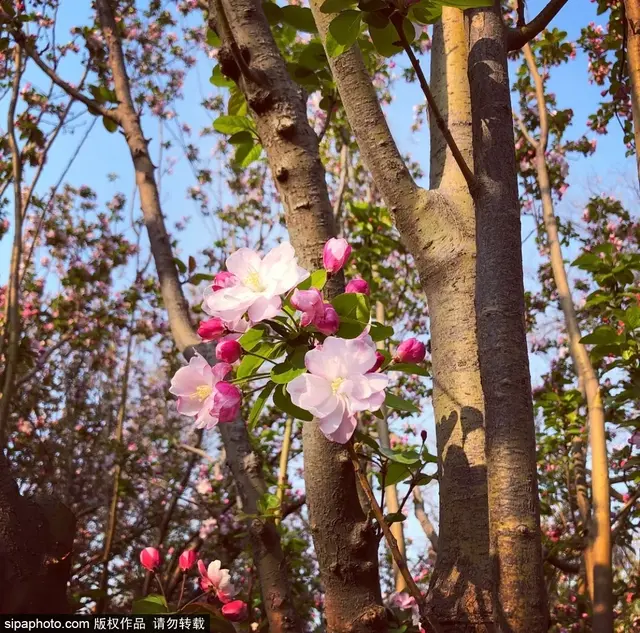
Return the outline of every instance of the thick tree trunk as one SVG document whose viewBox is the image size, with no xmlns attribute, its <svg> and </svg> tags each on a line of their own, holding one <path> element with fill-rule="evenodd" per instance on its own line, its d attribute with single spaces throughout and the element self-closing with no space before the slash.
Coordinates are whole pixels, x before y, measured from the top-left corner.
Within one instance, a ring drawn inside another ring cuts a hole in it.
<svg viewBox="0 0 640 633">
<path fill-rule="evenodd" d="M 639 182 L 640 180 L 640 0 L 624 0 L 624 11 L 626 19 L 623 27 L 626 31 L 627 43 L 627 53 L 629 73 L 631 84 L 631 92 L 636 159 Z"/>
<path fill-rule="evenodd" d="M 435 619 L 448 631 L 486 631 L 491 625 L 489 543 L 483 417 L 483 397 L 480 383 L 474 312 L 475 276 L 475 240 L 473 203 L 460 169 L 443 140 L 440 129 L 432 129 L 432 191 L 421 190 L 413 182 L 392 138 L 359 51 L 353 48 L 330 62 L 342 101 L 365 163 L 373 175 L 376 185 L 393 213 L 403 239 L 415 259 L 427 297 L 431 321 L 435 411 L 440 473 L 440 530 L 437 559 L 429 595 Z M 444 8 L 443 25 L 436 28 L 433 56 L 436 100 L 467 164 L 472 162 L 469 93 L 466 71 L 466 44 L 462 14 L 458 10 Z M 311 0 L 311 6 L 322 36 L 326 37 L 330 17 L 320 12 L 321 0 Z"/>
<path fill-rule="evenodd" d="M 123 54 L 109 0 L 96 0 L 98 14 L 109 52 L 109 62 L 119 103 L 118 120 L 124 132 L 134 165 L 144 220 L 148 231 L 152 252 L 159 277 L 163 301 L 168 313 L 171 330 L 177 346 L 188 359 L 201 342 L 191 322 L 187 302 L 184 296 L 173 258 L 169 237 L 164 223 L 154 169 L 138 116 L 133 103 Z M 289 585 L 286 564 L 277 532 L 271 523 L 263 525 L 255 521 L 249 526 L 255 564 L 258 574 L 267 617 L 273 633 L 300 631 L 294 610 Z M 244 505 L 248 510 L 257 508 L 257 501 L 266 489 L 261 470 L 256 468 L 259 459 L 252 449 L 246 426 L 240 418 L 231 423 L 219 426 L 228 460 Z M 209 345 L 200 347 L 202 355 L 207 354 L 212 362 Z"/>
<path fill-rule="evenodd" d="M 303 266 L 321 269 L 323 244 L 335 233 L 333 214 L 326 186 L 324 169 L 320 160 L 317 137 L 308 123 L 305 98 L 301 89 L 292 81 L 275 42 L 259 1 L 255 0 L 211 1 L 217 32 L 222 40 L 220 59 L 222 70 L 237 81 L 248 102 L 277 187 L 283 202 L 289 235 Z M 372 526 L 363 511 L 358 497 L 353 467 L 344 446 L 327 441 L 314 421 L 303 425 L 303 441 L 306 494 L 311 528 L 325 594 L 325 615 L 330 633 L 348 633 L 383 632 L 387 630 L 386 616 L 381 604 L 377 555 L 377 543 Z M 330 281 L 327 291 L 331 296 L 342 291 L 344 282 L 342 275 L 335 275 Z M 239 53 L 245 61 L 237 59 Z"/>
<path fill-rule="evenodd" d="M 590 508 L 586 496 L 580 505 L 587 541 L 584 554 L 588 582 L 593 604 L 593 628 L 596 633 L 611 633 L 613 629 L 613 583 L 611 561 L 611 537 L 609 479 L 604 409 L 602 404 L 598 379 L 584 345 L 580 343 L 581 334 L 565 268 L 555 215 L 546 156 L 549 129 L 548 116 L 543 83 L 531 47 L 527 44 L 522 48 L 534 84 L 540 121 L 540 139 L 535 143 L 537 176 L 542 204 L 544 224 L 549 246 L 552 272 L 564 318 L 569 340 L 569 347 L 579 385 L 587 403 L 592 469 L 592 508 Z"/>
<path fill-rule="evenodd" d="M 69 613 L 69 607 L 66 596 L 71 564 L 75 524 L 75 517 L 67 507 L 56 501 L 45 499 L 35 501 L 21 497 L 17 486 L 11 477 L 8 462 L 0 453 L 0 588 L 0 614 Z"/>
<path fill-rule="evenodd" d="M 544 585 L 537 485 L 534 420 L 526 339 L 520 216 L 506 48 L 500 6 L 497 2 L 493 8 L 468 10 L 469 70 L 472 106 L 474 161 L 478 185 L 473 193 L 476 204 L 477 258 L 476 300 L 480 369 L 485 400 L 491 553 L 494 576 L 494 603 L 497 630 L 506 633 L 542 633 L 547 630 L 547 611 Z"/>
</svg>

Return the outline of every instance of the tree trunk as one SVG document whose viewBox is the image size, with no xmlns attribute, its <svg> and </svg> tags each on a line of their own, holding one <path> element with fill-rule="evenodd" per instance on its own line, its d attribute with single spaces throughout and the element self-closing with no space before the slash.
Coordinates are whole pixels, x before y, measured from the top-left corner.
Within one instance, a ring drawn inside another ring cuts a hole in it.
<svg viewBox="0 0 640 633">
<path fill-rule="evenodd" d="M 341 98 L 364 160 L 394 217 L 403 239 L 416 261 L 428 302 L 431 322 L 434 395 L 440 475 L 440 530 L 437 559 L 429 594 L 434 617 L 446 631 L 487 631 L 491 625 L 489 544 L 483 414 L 484 405 L 479 373 L 474 311 L 475 277 L 475 239 L 473 202 L 459 167 L 445 143 L 439 129 L 432 129 L 432 191 L 420 190 L 412 180 L 392 138 L 359 51 L 354 48 L 329 61 Z M 457 10 L 444 7 L 443 25 L 436 28 L 432 57 L 435 98 L 467 164 L 472 163 L 471 148 L 469 91 L 466 76 L 466 44 L 462 14 Z M 321 0 L 312 0 L 310 4 L 322 36 L 326 37 L 330 17 L 320 12 Z"/>
<path fill-rule="evenodd" d="M 569 347 L 580 389 L 585 397 L 587 405 L 592 467 L 592 508 L 588 508 L 588 501 L 583 499 L 580 509 L 586 531 L 587 542 L 584 554 L 588 582 L 593 604 L 593 628 L 595 633 L 613 633 L 613 583 L 611 561 L 611 537 L 609 480 L 605 418 L 600 393 L 599 382 L 586 349 L 580 342 L 581 334 L 565 268 L 554 209 L 549 174 L 546 159 L 546 151 L 549 131 L 548 116 L 543 84 L 531 47 L 527 43 L 523 49 L 528 68 L 534 83 L 540 122 L 540 139 L 535 143 L 537 176 L 542 204 L 544 225 L 547 235 L 552 272 L 564 318 L 569 340 Z"/>
<path fill-rule="evenodd" d="M 526 338 L 520 215 L 507 58 L 500 4 L 496 2 L 493 8 L 468 10 L 469 52 L 469 71 L 472 107 L 474 162 L 478 185 L 473 193 L 476 205 L 477 257 L 476 306 L 481 379 L 485 398 L 487 467 L 489 494 L 489 519 L 494 580 L 494 605 L 497 630 L 506 633 L 542 633 L 547 630 L 547 611 L 543 572 L 536 466 L 535 433 Z"/>
<path fill-rule="evenodd" d="M 222 70 L 238 83 L 248 102 L 278 190 L 283 202 L 289 235 L 303 266 L 310 268 L 322 268 L 322 245 L 335 234 L 333 214 L 326 185 L 324 169 L 320 160 L 317 137 L 308 123 L 305 98 L 301 88 L 292 81 L 258 0 L 214 0 L 210 4 L 222 45 L 219 58 Z M 373 527 L 363 511 L 358 497 L 353 467 L 344 446 L 326 440 L 314 421 L 303 424 L 303 444 L 306 496 L 313 539 L 325 593 L 325 615 L 330 633 L 381 633 L 387 630 L 386 616 L 381 604 L 376 541 Z M 344 286 L 343 275 L 332 276 L 327 288 L 329 297 L 341 292 Z M 236 58 L 241 54 L 245 61 Z"/>
<path fill-rule="evenodd" d="M 640 182 L 640 0 L 624 0 L 624 7 L 625 23 L 622 27 L 626 30 L 627 44 L 627 54 L 629 73 L 631 85 L 631 93 L 635 147 L 636 160 L 639 180 Z"/>
<path fill-rule="evenodd" d="M 138 116 L 133 103 L 123 54 L 109 0 L 97 0 L 96 4 L 102 29 L 109 52 L 109 63 L 113 74 L 114 86 L 119 103 L 118 118 L 128 144 L 134 166 L 144 220 L 148 231 L 152 252 L 159 277 L 163 301 L 167 310 L 171 329 L 176 344 L 188 360 L 198 346 L 201 353 L 213 361 L 210 345 L 200 345 L 200 340 L 190 320 L 188 304 L 182 291 L 162 213 L 154 169 Z M 255 521 L 249 526 L 255 564 L 257 569 L 267 618 L 273 633 L 300 631 L 294 611 L 287 573 L 287 567 L 277 531 L 271 523 L 265 529 Z M 266 489 L 261 470 L 255 470 L 255 464 L 259 464 L 259 458 L 253 451 L 245 424 L 241 419 L 219 426 L 229 463 L 245 507 L 251 512 L 250 508 L 257 508 L 257 501 Z"/>
</svg>

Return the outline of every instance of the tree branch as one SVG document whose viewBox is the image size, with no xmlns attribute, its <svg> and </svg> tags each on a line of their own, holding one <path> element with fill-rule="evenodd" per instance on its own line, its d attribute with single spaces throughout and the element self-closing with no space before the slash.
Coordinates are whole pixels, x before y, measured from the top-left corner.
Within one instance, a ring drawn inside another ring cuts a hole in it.
<svg viewBox="0 0 640 633">
<path fill-rule="evenodd" d="M 551 0 L 532 21 L 525 25 L 506 29 L 506 37 L 507 47 L 509 51 L 514 51 L 519 49 L 533 39 L 545 29 L 551 21 L 569 0 Z"/>
<path fill-rule="evenodd" d="M 398 15 L 391 18 L 404 49 L 418 78 L 420 86 L 426 98 L 428 104 L 437 126 L 444 137 L 450 150 L 464 177 L 471 192 L 477 184 L 476 179 L 472 171 L 467 164 L 440 111 L 423 72 L 419 61 L 416 57 L 408 41 L 404 32 L 402 16 Z"/>
<path fill-rule="evenodd" d="M 433 549 L 436 553 L 438 550 L 438 535 L 430 519 L 425 510 L 423 497 L 418 485 L 413 488 L 414 506 L 415 514 L 425 534 L 431 543 Z"/>
</svg>

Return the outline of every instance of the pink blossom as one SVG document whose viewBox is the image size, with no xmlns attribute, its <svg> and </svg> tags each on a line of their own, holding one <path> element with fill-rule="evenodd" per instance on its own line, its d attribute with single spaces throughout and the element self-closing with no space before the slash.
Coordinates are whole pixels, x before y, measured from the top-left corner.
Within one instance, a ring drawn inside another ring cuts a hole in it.
<svg viewBox="0 0 640 633">
<path fill-rule="evenodd" d="M 218 363 L 212 368 L 201 355 L 197 354 L 190 360 L 189 365 L 178 370 L 172 379 L 169 392 L 178 397 L 177 408 L 179 412 L 196 418 L 196 427 L 209 429 L 214 427 L 221 422 L 230 422 L 236 417 L 240 409 L 242 396 L 240 391 L 235 385 L 222 381 L 232 368 L 228 363 Z"/>
<path fill-rule="evenodd" d="M 238 278 L 232 273 L 227 271 L 222 271 L 216 275 L 213 281 L 212 288 L 215 291 L 231 287 L 235 285 L 239 282 Z"/>
<path fill-rule="evenodd" d="M 226 363 L 234 363 L 239 359 L 242 353 L 242 348 L 240 344 L 237 340 L 224 340 L 217 344 L 215 354 L 217 359 Z"/>
<path fill-rule="evenodd" d="M 351 245 L 344 238 L 331 238 L 325 243 L 323 251 L 323 264 L 325 269 L 330 273 L 335 273 L 342 269 L 349 258 L 352 251 Z"/>
<path fill-rule="evenodd" d="M 345 293 L 358 293 L 368 295 L 370 295 L 370 291 L 369 284 L 363 279 L 356 278 L 348 282 L 345 289 Z"/>
<path fill-rule="evenodd" d="M 238 321 L 247 311 L 250 320 L 255 323 L 275 316 L 281 308 L 281 295 L 289 291 L 309 276 L 308 272 L 298 266 L 294 249 L 287 241 L 272 250 L 263 258 L 256 252 L 247 248 L 242 248 L 233 253 L 226 261 L 227 269 L 237 277 L 239 283 L 215 291 L 214 286 L 205 290 L 203 308 L 205 312 L 229 322 Z"/>
<path fill-rule="evenodd" d="M 376 362 L 375 348 L 369 337 L 362 339 L 347 340 L 329 336 L 321 346 L 308 352 L 305 357 L 305 365 L 308 372 L 296 378 L 286 386 L 294 404 L 312 413 L 319 425 L 320 429 L 329 440 L 345 444 L 351 437 L 356 427 L 355 413 L 367 410 L 372 411 L 378 410 L 384 401 L 388 378 L 385 374 L 371 373 L 370 369 Z"/>
<path fill-rule="evenodd" d="M 290 300 L 293 307 L 303 313 L 301 324 L 306 326 L 323 317 L 324 313 L 322 294 L 317 289 L 312 288 L 308 290 L 294 290 Z"/>
<path fill-rule="evenodd" d="M 197 566 L 201 577 L 200 584 L 203 591 L 214 591 L 223 602 L 229 602 L 235 593 L 235 589 L 231 582 L 229 570 L 221 568 L 221 561 L 217 560 L 211 562 L 207 568 L 202 560 L 198 560 Z"/>
<path fill-rule="evenodd" d="M 155 548 L 151 547 L 147 547 L 141 551 L 140 556 L 140 561 L 143 567 L 149 571 L 153 571 L 160 566 L 160 552 Z"/>
<path fill-rule="evenodd" d="M 197 553 L 193 550 L 185 550 L 180 556 L 178 561 L 180 569 L 184 572 L 188 571 L 196 562 L 197 557 Z"/>
<path fill-rule="evenodd" d="M 328 336 L 334 334 L 338 331 L 340 323 L 338 314 L 334 308 L 330 303 L 326 302 L 322 305 L 323 312 L 321 317 L 314 320 L 313 325 L 322 333 Z M 300 321 L 304 326 L 304 319 Z"/>
<path fill-rule="evenodd" d="M 235 600 L 224 605 L 221 610 L 224 617 L 231 622 L 241 622 L 248 618 L 248 611 L 247 604 L 240 600 Z"/>
<path fill-rule="evenodd" d="M 198 334 L 204 341 L 212 341 L 221 338 L 227 331 L 227 325 L 222 319 L 214 317 L 205 321 L 200 322 L 198 329 Z"/>
<path fill-rule="evenodd" d="M 422 343 L 415 338 L 409 338 L 401 343 L 398 347 L 396 352 L 395 359 L 396 361 L 406 363 L 418 363 L 424 360 L 426 353 L 426 349 L 423 343 Z"/>
<path fill-rule="evenodd" d="M 376 360 L 376 361 L 374 365 L 370 368 L 369 372 L 376 372 L 381 367 L 385 360 L 385 357 L 381 352 L 377 351 L 375 352 Z"/>
</svg>

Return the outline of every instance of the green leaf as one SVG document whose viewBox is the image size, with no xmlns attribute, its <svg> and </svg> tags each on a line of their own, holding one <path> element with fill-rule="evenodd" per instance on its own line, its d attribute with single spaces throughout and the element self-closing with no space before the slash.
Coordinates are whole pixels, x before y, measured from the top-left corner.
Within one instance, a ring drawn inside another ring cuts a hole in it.
<svg viewBox="0 0 640 633">
<path fill-rule="evenodd" d="M 102 120 L 103 124 L 105 128 L 108 132 L 113 133 L 117 131 L 119 126 L 117 122 L 110 118 L 103 115 Z"/>
<path fill-rule="evenodd" d="M 227 107 L 227 114 L 231 116 L 246 116 L 248 112 L 248 105 L 244 96 L 238 89 L 232 89 L 231 92 Z"/>
<path fill-rule="evenodd" d="M 285 344 L 280 342 L 275 343 L 269 342 L 262 342 L 255 348 L 250 351 L 258 356 L 254 356 L 250 354 L 245 355 L 236 371 L 237 378 L 244 378 L 252 375 L 257 372 L 265 361 L 263 357 L 270 359 L 275 359 L 281 356 L 285 350 Z"/>
<path fill-rule="evenodd" d="M 248 428 L 251 432 L 256 426 L 262 411 L 275 386 L 270 380 L 258 395 L 251 409 L 248 420 Z"/>
<path fill-rule="evenodd" d="M 386 522 L 390 525 L 397 522 L 402 522 L 406 520 L 406 516 L 401 512 L 397 512 L 395 513 L 387 514 L 384 518 Z"/>
<path fill-rule="evenodd" d="M 430 0 L 436 3 L 445 6 L 455 7 L 461 9 L 466 9 L 486 7 L 490 7 L 494 5 L 494 0 Z"/>
<path fill-rule="evenodd" d="M 270 493 L 264 493 L 262 497 L 258 499 L 257 503 L 257 507 L 260 514 L 265 515 L 273 515 L 277 511 L 280 506 L 280 502 L 279 498 L 275 495 Z"/>
<path fill-rule="evenodd" d="M 211 281 L 214 279 L 214 275 L 203 273 L 198 273 L 188 278 L 188 283 L 195 285 L 199 285 L 203 281 Z"/>
<path fill-rule="evenodd" d="M 254 128 L 252 122 L 248 117 L 223 115 L 214 120 L 213 128 L 220 133 L 232 135 L 242 131 L 252 132 Z"/>
<path fill-rule="evenodd" d="M 398 462 L 389 463 L 386 474 L 384 481 L 385 486 L 389 486 L 394 485 L 402 481 L 411 475 L 411 472 L 406 465 Z M 382 485 L 382 478 L 380 475 L 380 485 Z"/>
<path fill-rule="evenodd" d="M 305 421 L 309 421 L 313 420 L 313 415 L 307 411 L 300 408 L 293 404 L 287 391 L 285 385 L 278 385 L 274 392 L 273 400 L 274 404 L 278 409 L 295 418 Z"/>
<path fill-rule="evenodd" d="M 298 284 L 297 288 L 301 290 L 307 290 L 311 288 L 322 290 L 326 284 L 327 280 L 327 271 L 324 269 L 314 271 L 307 279 Z"/>
<path fill-rule="evenodd" d="M 252 351 L 262 340 L 267 332 L 265 327 L 258 324 L 245 332 L 238 340 L 242 348 L 246 351 Z"/>
<path fill-rule="evenodd" d="M 357 430 L 354 433 L 356 441 L 357 441 L 370 447 L 375 453 L 380 454 L 380 448 L 376 441 L 367 434 Z"/>
<path fill-rule="evenodd" d="M 380 453 L 391 461 L 403 464 L 410 465 L 417 464 L 420 460 L 420 455 L 414 450 L 410 449 L 401 451 L 397 451 L 387 448 L 381 448 Z"/>
<path fill-rule="evenodd" d="M 306 368 L 297 368 L 288 360 L 273 367 L 271 371 L 271 378 L 274 383 L 281 384 L 286 384 L 292 381 L 293 379 L 306 372 Z"/>
<path fill-rule="evenodd" d="M 635 305 L 628 308 L 624 313 L 623 320 L 630 330 L 634 330 L 640 326 L 640 306 Z"/>
<path fill-rule="evenodd" d="M 150 594 L 144 598 L 134 601 L 132 611 L 133 614 L 145 614 L 168 613 L 168 607 L 166 601 L 162 595 Z"/>
<path fill-rule="evenodd" d="M 616 330 L 609 326 L 606 325 L 597 327 L 592 333 L 581 338 L 580 342 L 584 344 L 607 345 L 618 343 L 623 341 L 624 337 L 618 334 Z"/>
<path fill-rule="evenodd" d="M 225 88 L 230 88 L 236 85 L 234 81 L 230 79 L 223 75 L 219 64 L 215 66 L 210 79 L 210 83 L 218 87 Z"/>
<path fill-rule="evenodd" d="M 262 7 L 268 22 L 272 26 L 279 24 L 283 21 L 282 13 L 282 9 L 274 2 L 267 1 L 262 3 Z"/>
<path fill-rule="evenodd" d="M 604 262 L 598 255 L 591 252 L 586 252 L 581 255 L 573 261 L 571 265 L 588 271 L 597 271 L 603 266 Z"/>
<path fill-rule="evenodd" d="M 348 49 L 348 47 L 338 43 L 330 32 L 327 32 L 325 43 L 326 48 L 328 56 L 332 58 L 338 57 Z"/>
<path fill-rule="evenodd" d="M 300 65 L 308 69 L 315 70 L 326 68 L 327 64 L 327 57 L 324 49 L 320 41 L 314 40 L 305 47 L 301 53 L 298 59 Z"/>
<path fill-rule="evenodd" d="M 178 258 L 173 258 L 173 260 L 177 268 L 180 273 L 185 274 L 187 271 L 187 266 Z"/>
<path fill-rule="evenodd" d="M 232 135 L 228 138 L 228 142 L 233 145 L 243 145 L 247 144 L 252 145 L 254 142 L 254 138 L 251 132 L 247 131 L 240 131 Z"/>
<path fill-rule="evenodd" d="M 334 297 L 331 302 L 336 311 L 341 318 L 351 319 L 357 321 L 368 324 L 370 320 L 370 305 L 368 296 L 360 293 L 344 293 Z"/>
<path fill-rule="evenodd" d="M 355 339 L 366 329 L 367 324 L 363 322 L 348 318 L 340 318 L 339 330 L 336 332 L 336 336 L 346 339 Z"/>
<path fill-rule="evenodd" d="M 422 24 L 433 24 L 441 17 L 442 11 L 442 5 L 435 3 L 429 3 L 425 5 L 419 5 L 412 7 L 408 15 L 410 20 Z"/>
<path fill-rule="evenodd" d="M 408 374 L 414 375 L 418 375 L 428 377 L 429 375 L 427 368 L 421 365 L 409 363 L 393 363 L 388 368 L 389 371 L 396 371 Z"/>
<path fill-rule="evenodd" d="M 347 8 L 356 4 L 357 4 L 357 0 L 326 0 L 321 7 L 321 12 L 327 14 L 334 13 L 338 13 Z"/>
<path fill-rule="evenodd" d="M 387 392 L 385 399 L 385 405 L 389 408 L 401 411 L 412 413 L 420 413 L 420 409 L 413 404 L 394 394 Z"/>
<path fill-rule="evenodd" d="M 345 50 L 351 47 L 356 42 L 361 30 L 361 22 L 362 16 L 361 12 L 353 10 L 347 10 L 337 15 L 331 22 L 329 26 L 329 31 L 337 43 L 343 46 Z"/>
<path fill-rule="evenodd" d="M 387 326 L 377 322 L 373 321 L 371 324 L 370 333 L 369 331 L 371 337 L 374 342 L 378 342 L 392 337 L 394 335 L 394 331 L 393 327 Z"/>
<path fill-rule="evenodd" d="M 213 48 L 219 48 L 221 45 L 221 41 L 219 37 L 216 32 L 211 29 L 207 29 L 206 41 L 209 46 Z"/>
<path fill-rule="evenodd" d="M 434 477 L 426 474 L 424 473 L 420 473 L 414 480 L 413 482 L 415 486 L 419 486 L 426 485 L 432 481 L 433 481 Z"/>
<path fill-rule="evenodd" d="M 241 167 L 247 167 L 260 158 L 262 151 L 262 144 L 244 144 L 237 147 L 234 157 L 234 161 Z"/>
<path fill-rule="evenodd" d="M 292 5 L 289 5 L 282 8 L 282 20 L 286 23 L 301 31 L 312 33 L 317 33 L 317 28 L 310 8 Z"/>
</svg>

